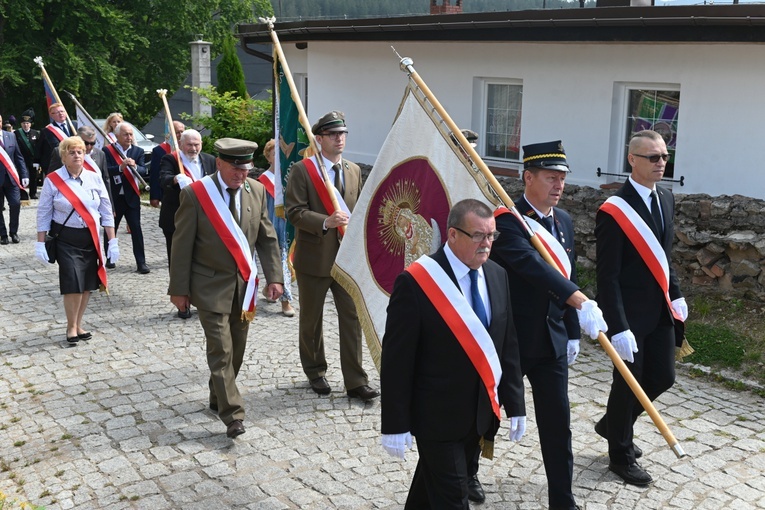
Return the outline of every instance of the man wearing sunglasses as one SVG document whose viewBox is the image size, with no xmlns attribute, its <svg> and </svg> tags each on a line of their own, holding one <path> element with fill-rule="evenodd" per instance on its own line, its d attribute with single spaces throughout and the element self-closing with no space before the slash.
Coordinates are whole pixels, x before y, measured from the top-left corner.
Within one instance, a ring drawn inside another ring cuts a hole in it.
<svg viewBox="0 0 765 510">
<path fill-rule="evenodd" d="M 522 372 L 531 384 L 535 407 L 535 413 L 543 459 L 548 482 L 549 509 L 568 510 L 578 509 L 572 490 L 573 472 L 572 434 L 570 428 L 570 408 L 568 394 L 568 367 L 578 357 L 581 328 L 594 338 L 607 329 L 596 302 L 588 299 L 577 285 L 573 222 L 569 214 L 557 206 L 562 196 L 566 178 L 570 170 L 561 141 L 553 141 L 523 146 L 524 169 L 522 176 L 526 191 L 515 203 L 519 215 L 500 209 L 497 213 L 497 229 L 502 233 L 492 247 L 491 258 L 507 270 L 510 284 L 513 316 L 518 334 Z M 527 226 L 542 240 L 557 262 L 557 268 L 546 262 L 530 242 Z"/>
<path fill-rule="evenodd" d="M 622 187 L 599 210 L 596 216 L 596 241 L 598 300 L 601 304 L 611 335 L 611 342 L 651 401 L 655 399 L 674 384 L 675 377 L 674 364 L 676 344 L 681 345 L 687 306 L 679 288 L 677 276 L 671 266 L 671 252 L 673 241 L 674 198 L 670 191 L 657 185 L 661 180 L 669 157 L 664 139 L 656 131 L 644 130 L 634 134 L 630 141 L 627 159 L 632 169 L 631 175 Z M 631 485 L 644 486 L 652 483 L 652 478 L 635 460 L 643 454 L 633 443 L 633 425 L 643 409 L 619 372 L 615 369 L 606 414 L 595 426 L 595 432 L 608 439 L 609 469 Z"/>
</svg>

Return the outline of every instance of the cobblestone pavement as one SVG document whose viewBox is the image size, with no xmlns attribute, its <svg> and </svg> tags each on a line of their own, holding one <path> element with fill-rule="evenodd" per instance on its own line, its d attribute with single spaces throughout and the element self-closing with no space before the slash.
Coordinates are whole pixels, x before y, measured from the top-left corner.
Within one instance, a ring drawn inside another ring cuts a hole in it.
<svg viewBox="0 0 765 510">
<path fill-rule="evenodd" d="M 346 398 L 340 374 L 336 322 L 331 302 L 327 304 L 326 338 L 333 391 L 328 397 L 317 397 L 309 388 L 300 367 L 297 349 L 297 318 L 282 317 L 279 305 L 262 302 L 250 330 L 250 342 L 239 382 L 247 406 L 246 434 L 234 440 L 226 439 L 224 425 L 206 410 L 207 376 L 202 330 L 195 315 L 190 321 L 178 319 L 166 295 L 167 277 L 164 240 L 157 224 L 159 211 L 146 207 L 142 211 L 150 275 L 136 274 L 129 236 L 120 228 L 122 260 L 109 273 L 111 296 L 94 295 L 85 318 L 94 338 L 71 349 L 65 345 L 65 319 L 54 266 L 46 267 L 33 258 L 36 204 L 22 209 L 21 244 L 0 246 L 0 462 L 0 490 L 11 498 L 52 509 L 127 508 L 167 509 L 387 509 L 402 508 L 418 455 L 409 451 L 404 463 L 387 456 L 379 447 L 380 401 L 368 404 Z M 641 464 L 658 480 L 647 489 L 625 485 L 607 469 L 607 444 L 593 432 L 593 423 L 604 413 L 611 368 L 605 355 L 592 343 L 584 342 L 581 356 L 571 371 L 570 391 L 575 459 L 574 490 L 581 507 L 590 510 L 621 509 L 765 509 L 765 406 L 760 396 L 735 391 L 680 373 L 677 384 L 655 404 L 689 456 L 677 460 L 648 418 L 642 416 L 636 428 L 637 442 L 646 452 Z M 480 476 L 488 495 L 482 509 L 546 509 L 546 484 L 529 391 L 529 429 L 521 444 L 509 443 L 504 422 L 493 461 L 482 460 Z M 379 375 L 365 355 L 371 385 L 379 387 Z"/>
</svg>

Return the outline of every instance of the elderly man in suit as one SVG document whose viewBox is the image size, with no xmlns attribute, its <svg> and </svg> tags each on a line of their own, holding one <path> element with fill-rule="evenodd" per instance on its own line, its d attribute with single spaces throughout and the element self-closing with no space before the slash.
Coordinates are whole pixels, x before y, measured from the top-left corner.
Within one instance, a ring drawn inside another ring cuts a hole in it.
<svg viewBox="0 0 765 510">
<path fill-rule="evenodd" d="M 312 129 L 322 153 L 294 164 L 290 172 L 285 198 L 285 205 L 288 219 L 295 227 L 296 245 L 294 253 L 294 265 L 299 291 L 299 343 L 301 363 L 313 391 L 320 395 L 330 394 L 331 388 L 325 377 L 327 371 L 322 324 L 324 303 L 328 290 L 332 292 L 337 310 L 339 325 L 341 367 L 347 395 L 366 401 L 379 397 L 379 392 L 368 385 L 368 377 L 362 366 L 361 327 L 353 299 L 331 275 L 330 271 L 340 246 L 340 233 L 338 228 L 347 226 L 352 211 L 360 194 L 361 186 L 360 168 L 342 157 L 348 132 L 343 113 L 334 110 L 321 117 Z M 335 183 L 335 195 L 341 203 L 340 209 L 335 210 L 321 177 L 317 158 L 321 158 L 331 181 Z"/>
<path fill-rule="evenodd" d="M 20 189 L 28 186 L 29 182 L 27 170 L 23 156 L 16 142 L 16 137 L 13 132 L 0 130 L 0 147 L 2 151 L 0 161 L 0 244 L 5 245 L 9 244 L 9 233 L 11 242 L 16 243 L 20 242 L 18 234 L 19 220 L 21 204 Z M 7 229 L 3 213 L 4 203 L 7 198 L 10 213 L 9 224 Z M 0 114 L 0 124 L 2 124 L 2 118 Z"/>
<path fill-rule="evenodd" d="M 17 139 L 17 143 L 24 159 L 29 176 L 29 189 L 28 196 L 33 199 L 37 199 L 38 162 L 36 159 L 36 149 L 40 134 L 38 130 L 32 129 L 32 123 L 34 119 L 34 111 L 30 108 L 21 115 L 20 128 L 15 131 L 15 135 Z"/>
<path fill-rule="evenodd" d="M 216 160 L 212 155 L 201 152 L 202 146 L 201 134 L 193 129 L 183 130 L 179 140 L 180 157 L 183 168 L 179 169 L 178 157 L 175 152 L 164 155 L 160 161 L 159 180 L 163 193 L 159 218 L 159 225 L 162 230 L 166 240 L 166 245 L 169 263 L 171 257 L 172 238 L 175 230 L 174 219 L 179 206 L 179 196 L 181 189 L 207 175 L 213 174 L 216 169 Z M 183 318 L 189 318 L 182 310 L 178 315 Z"/>
<path fill-rule="evenodd" d="M 141 198 L 138 179 L 134 176 L 132 168 L 141 175 L 146 175 L 146 170 L 144 164 L 144 150 L 140 147 L 133 144 L 135 140 L 133 126 L 127 122 L 121 122 L 113 129 L 118 141 L 105 147 L 104 151 L 106 158 L 107 169 L 110 177 L 111 193 L 115 215 L 115 231 L 117 231 L 122 218 L 125 218 L 129 226 L 133 250 L 138 272 L 142 274 L 151 273 L 145 258 L 144 241 L 140 219 Z M 106 267 L 111 268 L 116 267 L 112 261 L 107 261 Z"/>
<path fill-rule="evenodd" d="M 675 347 L 682 345 L 682 324 L 687 319 L 688 309 L 671 262 L 671 253 L 674 236 L 674 198 L 671 191 L 656 185 L 661 181 L 669 155 L 664 139 L 655 131 L 645 130 L 634 133 L 629 144 L 628 161 L 632 168 L 630 176 L 621 188 L 597 212 L 595 229 L 596 241 L 598 298 L 611 334 L 611 342 L 651 401 L 675 384 Z M 618 370 L 614 369 L 606 415 L 597 423 L 595 429 L 598 434 L 608 439 L 609 469 L 629 484 L 644 486 L 652 483 L 652 478 L 636 461 L 642 452 L 634 445 L 634 422 L 644 410 Z"/>
<path fill-rule="evenodd" d="M 548 484 L 548 501 L 550 510 L 578 510 L 572 490 L 573 474 L 572 436 L 570 426 L 570 407 L 568 395 L 568 367 L 578 358 L 581 326 L 595 338 L 606 326 L 596 302 L 588 299 L 577 285 L 573 222 L 569 214 L 557 206 L 562 196 L 567 175 L 570 171 L 561 141 L 554 141 L 523 146 L 524 170 L 522 176 L 526 191 L 515 203 L 519 216 L 506 209 L 499 209 L 497 215 L 497 228 L 501 235 L 492 247 L 491 258 L 507 270 L 509 279 L 513 314 L 519 341 L 522 371 L 531 384 L 540 443 Z M 530 242 L 526 224 L 542 238 L 560 265 L 556 268 L 548 264 Z"/>
<path fill-rule="evenodd" d="M 381 381 L 382 387 L 382 446 L 390 454 L 403 459 L 406 447 L 411 447 L 412 436 L 416 437 L 419 459 L 404 509 L 468 510 L 468 465 L 478 449 L 482 437 L 485 445 L 492 441 L 499 427 L 501 405 L 511 419 L 510 438 L 519 442 L 525 430 L 524 389 L 506 272 L 489 258 L 490 247 L 498 235 L 491 209 L 480 201 L 468 199 L 453 205 L 447 220 L 448 242 L 432 256 L 422 256 L 397 277 L 387 310 L 387 323 L 382 345 Z"/>
<path fill-rule="evenodd" d="M 253 142 L 225 137 L 214 144 L 219 156 L 216 161 L 218 171 L 195 182 L 182 190 L 173 240 L 169 292 L 173 304 L 180 310 L 187 310 L 192 303 L 197 307 L 207 343 L 207 360 L 211 372 L 209 406 L 227 426 L 227 437 L 234 438 L 245 432 L 243 422 L 245 415 L 243 400 L 236 385 L 236 377 L 243 362 L 249 323 L 254 315 L 254 304 L 257 297 L 257 269 L 253 255 L 255 249 L 269 284 L 266 293 L 270 299 L 277 299 L 282 293 L 282 267 L 276 233 L 268 218 L 266 191 L 262 184 L 247 177 L 257 145 Z"/>
</svg>

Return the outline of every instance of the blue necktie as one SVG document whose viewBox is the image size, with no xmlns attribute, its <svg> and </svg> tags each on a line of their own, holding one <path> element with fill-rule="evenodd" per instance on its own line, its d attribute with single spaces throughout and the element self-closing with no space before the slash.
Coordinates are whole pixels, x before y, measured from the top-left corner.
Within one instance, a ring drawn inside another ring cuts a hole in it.
<svg viewBox="0 0 765 510">
<path fill-rule="evenodd" d="M 488 320 L 485 308 L 479 292 L 477 279 L 478 273 L 476 269 L 470 269 L 469 274 L 471 282 L 471 290 L 472 308 L 485 328 L 488 329 Z"/>
<path fill-rule="evenodd" d="M 541 220 L 543 224 L 548 231 L 550 233 L 554 235 L 553 232 L 553 219 L 550 215 L 546 217 L 542 217 Z"/>
</svg>

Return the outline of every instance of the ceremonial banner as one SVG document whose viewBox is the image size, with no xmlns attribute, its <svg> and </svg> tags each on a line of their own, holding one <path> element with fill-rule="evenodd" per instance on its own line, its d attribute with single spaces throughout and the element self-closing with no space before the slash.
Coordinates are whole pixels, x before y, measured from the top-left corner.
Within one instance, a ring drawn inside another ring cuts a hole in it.
<svg viewBox="0 0 765 510">
<path fill-rule="evenodd" d="M 44 90 L 45 92 L 47 105 L 46 109 L 49 109 L 51 105 L 57 102 L 54 94 L 50 85 L 47 79 L 43 79 Z"/>
<path fill-rule="evenodd" d="M 96 147 L 103 150 L 104 144 L 104 138 L 101 133 L 101 130 L 95 126 L 94 122 L 91 122 L 91 118 L 84 109 L 79 102 L 75 102 L 75 110 L 78 126 L 88 126 L 94 129 L 96 136 Z"/>
<path fill-rule="evenodd" d="M 300 125 L 298 108 L 292 98 L 290 88 L 276 54 L 274 52 L 274 64 L 275 82 L 277 89 L 275 94 L 276 100 L 274 115 L 275 123 L 274 129 L 276 145 L 274 153 L 274 169 L 275 177 L 274 188 L 275 210 L 277 216 L 286 218 L 286 212 L 284 208 L 284 194 L 288 180 L 291 167 L 294 163 L 303 159 L 305 150 L 310 144 L 304 128 Z M 287 221 L 287 246 L 290 246 L 294 238 L 294 227 Z"/>
<path fill-rule="evenodd" d="M 467 198 L 481 200 L 493 209 L 499 201 L 490 191 L 485 179 L 451 138 L 443 123 L 431 116 L 423 105 L 424 100 L 415 89 L 407 88 L 398 116 L 381 149 L 372 171 L 367 179 L 355 208 L 332 270 L 332 276 L 353 296 L 373 360 L 379 371 L 382 339 L 384 334 L 387 307 L 396 277 L 410 264 L 422 255 L 432 254 L 446 241 L 448 212 L 454 203 Z"/>
</svg>

